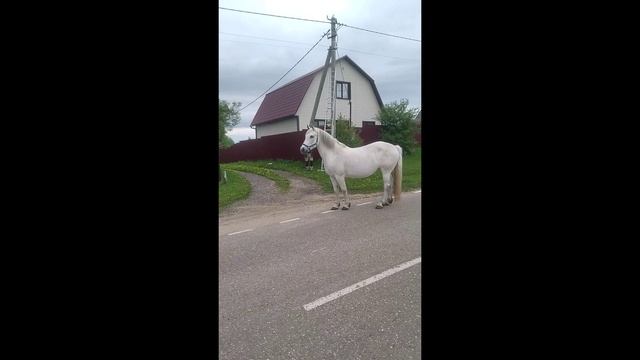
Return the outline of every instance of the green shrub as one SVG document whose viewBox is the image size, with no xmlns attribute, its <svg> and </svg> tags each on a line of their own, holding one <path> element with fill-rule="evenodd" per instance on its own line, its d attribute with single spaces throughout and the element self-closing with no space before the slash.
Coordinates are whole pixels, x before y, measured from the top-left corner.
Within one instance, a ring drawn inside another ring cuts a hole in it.
<svg viewBox="0 0 640 360">
<path fill-rule="evenodd" d="M 336 136 L 337 140 L 350 147 L 357 147 L 362 146 L 362 140 L 357 133 L 355 128 L 349 126 L 349 122 L 341 116 L 336 120 Z"/>
<path fill-rule="evenodd" d="M 408 108 L 408 100 L 404 99 L 399 102 L 392 102 L 381 108 L 376 118 L 381 122 L 382 128 L 382 141 L 387 142 L 401 146 L 406 154 L 411 154 L 415 149 L 417 144 L 415 138 L 417 127 L 414 120 L 418 112 L 417 108 Z"/>
</svg>

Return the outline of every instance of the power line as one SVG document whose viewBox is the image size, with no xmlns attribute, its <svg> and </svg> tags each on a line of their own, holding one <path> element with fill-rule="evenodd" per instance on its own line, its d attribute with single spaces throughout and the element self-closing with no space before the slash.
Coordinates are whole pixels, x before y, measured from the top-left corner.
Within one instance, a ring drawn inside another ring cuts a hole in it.
<svg viewBox="0 0 640 360">
<path fill-rule="evenodd" d="M 313 47 L 306 52 L 302 57 L 278 80 L 270 87 L 264 92 L 255 99 L 241 109 L 239 111 L 243 110 L 259 99 L 263 96 L 278 83 L 290 72 L 316 47 L 330 32 L 331 31 L 326 31 L 322 36 L 313 46 Z"/>
<path fill-rule="evenodd" d="M 332 22 L 309 19 L 285 16 L 270 14 L 241 10 L 222 7 L 218 7 L 220 9 L 239 12 L 259 15 L 277 17 L 305 21 L 322 23 L 326 23 L 330 24 Z M 344 26 L 359 30 L 366 31 L 382 35 L 399 38 L 412 41 L 421 42 L 421 40 L 405 37 L 389 34 L 367 29 L 357 27 L 345 24 L 339 23 L 337 24 L 341 27 Z"/>
<path fill-rule="evenodd" d="M 388 34 L 376 31 L 365 29 L 345 24 L 340 24 L 340 25 L 351 28 L 359 30 L 366 31 L 382 35 L 399 38 L 413 41 L 420 42 L 422 41 L 420 40 L 414 39 L 406 37 L 399 36 L 390 34 Z"/>
<path fill-rule="evenodd" d="M 317 20 L 308 19 L 293 17 L 284 16 L 271 14 L 261 13 L 242 10 L 219 7 L 219 9 L 246 13 L 260 15 L 276 17 L 283 18 L 298 20 L 314 22 L 323 23 L 329 23 L 330 25 L 330 22 Z"/>
<path fill-rule="evenodd" d="M 257 39 L 275 41 L 289 43 L 307 45 L 313 45 L 309 43 L 307 43 L 267 38 L 260 37 L 249 35 L 238 34 L 222 32 L 219 32 L 220 34 L 236 36 L 240 37 L 253 38 Z M 343 47 L 341 49 L 350 51 L 369 55 L 389 58 L 408 61 L 421 61 L 418 59 L 414 59 L 397 57 L 366 52 L 359 50 L 351 49 Z M 243 41 L 232 40 L 226 39 L 222 39 L 219 41 L 224 41 L 241 43 L 261 45 L 280 47 L 291 48 L 303 48 L 301 47 L 295 47 L 279 45 L 263 43 L 259 43 Z"/>
</svg>

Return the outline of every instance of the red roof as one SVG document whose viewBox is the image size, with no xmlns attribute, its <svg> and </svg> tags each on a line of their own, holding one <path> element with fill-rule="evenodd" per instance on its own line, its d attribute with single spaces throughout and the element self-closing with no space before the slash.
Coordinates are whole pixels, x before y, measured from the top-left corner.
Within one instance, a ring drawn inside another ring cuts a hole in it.
<svg viewBox="0 0 640 360">
<path fill-rule="evenodd" d="M 265 123 L 275 120 L 294 115 L 297 111 L 317 70 L 289 83 L 282 87 L 266 95 L 257 112 L 250 126 Z"/>
<path fill-rule="evenodd" d="M 324 67 L 321 67 L 301 77 L 290 82 L 266 95 L 257 112 L 250 126 L 262 124 L 295 115 L 314 77 Z M 347 61 L 365 76 L 370 82 L 372 86 L 378 102 L 381 107 L 383 106 L 382 102 L 374 82 L 372 78 L 367 74 L 346 55 L 336 60 L 337 61 L 343 59 Z"/>
</svg>

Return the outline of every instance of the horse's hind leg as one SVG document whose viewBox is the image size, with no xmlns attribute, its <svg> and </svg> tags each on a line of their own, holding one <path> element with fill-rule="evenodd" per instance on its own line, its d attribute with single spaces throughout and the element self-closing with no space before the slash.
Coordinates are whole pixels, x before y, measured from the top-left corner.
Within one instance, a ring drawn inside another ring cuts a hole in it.
<svg viewBox="0 0 640 360">
<path fill-rule="evenodd" d="M 391 181 L 391 172 L 387 171 L 385 171 L 381 169 L 383 178 L 383 188 L 384 190 L 383 195 L 381 200 L 376 206 L 376 208 L 380 209 L 384 206 L 388 206 L 393 200 L 392 199 L 390 200 L 392 192 Z"/>
<path fill-rule="evenodd" d="M 345 177 L 343 176 L 337 176 L 336 179 L 342 191 L 344 197 L 344 201 L 343 205 L 342 210 L 347 210 L 349 209 L 351 204 L 346 185 Z"/>
<path fill-rule="evenodd" d="M 394 200 L 393 195 L 393 191 L 394 181 L 396 181 L 396 180 L 393 175 L 393 169 L 390 173 L 390 180 L 389 185 L 387 189 L 387 201 L 389 205 L 393 203 Z"/>
<path fill-rule="evenodd" d="M 338 185 L 336 181 L 333 176 L 330 176 L 330 178 L 334 191 L 334 192 L 336 195 L 336 205 L 331 208 L 331 210 L 337 210 L 340 208 L 340 204 L 339 191 Z"/>
</svg>

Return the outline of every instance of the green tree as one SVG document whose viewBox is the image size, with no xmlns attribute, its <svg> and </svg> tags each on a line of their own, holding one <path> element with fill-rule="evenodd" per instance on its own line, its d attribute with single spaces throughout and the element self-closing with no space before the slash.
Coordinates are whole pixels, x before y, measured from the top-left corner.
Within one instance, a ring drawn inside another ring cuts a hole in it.
<svg viewBox="0 0 640 360">
<path fill-rule="evenodd" d="M 235 142 L 230 138 L 226 134 L 222 140 L 222 146 L 223 148 L 227 148 L 233 145 L 234 145 Z"/>
<path fill-rule="evenodd" d="M 240 114 L 239 110 L 241 103 L 237 102 L 229 103 L 226 101 L 219 99 L 219 123 L 218 132 L 219 150 L 233 145 L 233 141 L 225 134 L 240 122 Z M 219 181 L 222 181 L 222 171 L 219 163 Z"/>
<path fill-rule="evenodd" d="M 416 146 L 415 136 L 417 129 L 414 120 L 419 110 L 415 108 L 408 108 L 408 99 L 403 99 L 399 102 L 392 102 L 381 108 L 376 118 L 382 125 L 382 141 L 387 142 L 401 146 L 406 154 L 411 154 L 414 150 Z"/>
<path fill-rule="evenodd" d="M 222 148 L 227 147 L 233 144 L 233 141 L 225 134 L 240 122 L 240 115 L 239 108 L 241 107 L 241 103 L 237 102 L 230 103 L 226 101 L 219 99 L 219 133 L 218 131 L 219 139 L 219 147 Z"/>
<path fill-rule="evenodd" d="M 362 140 L 357 133 L 355 128 L 349 126 L 348 122 L 341 114 L 336 120 L 336 136 L 337 140 L 350 147 L 358 147 L 362 145 Z"/>
</svg>

